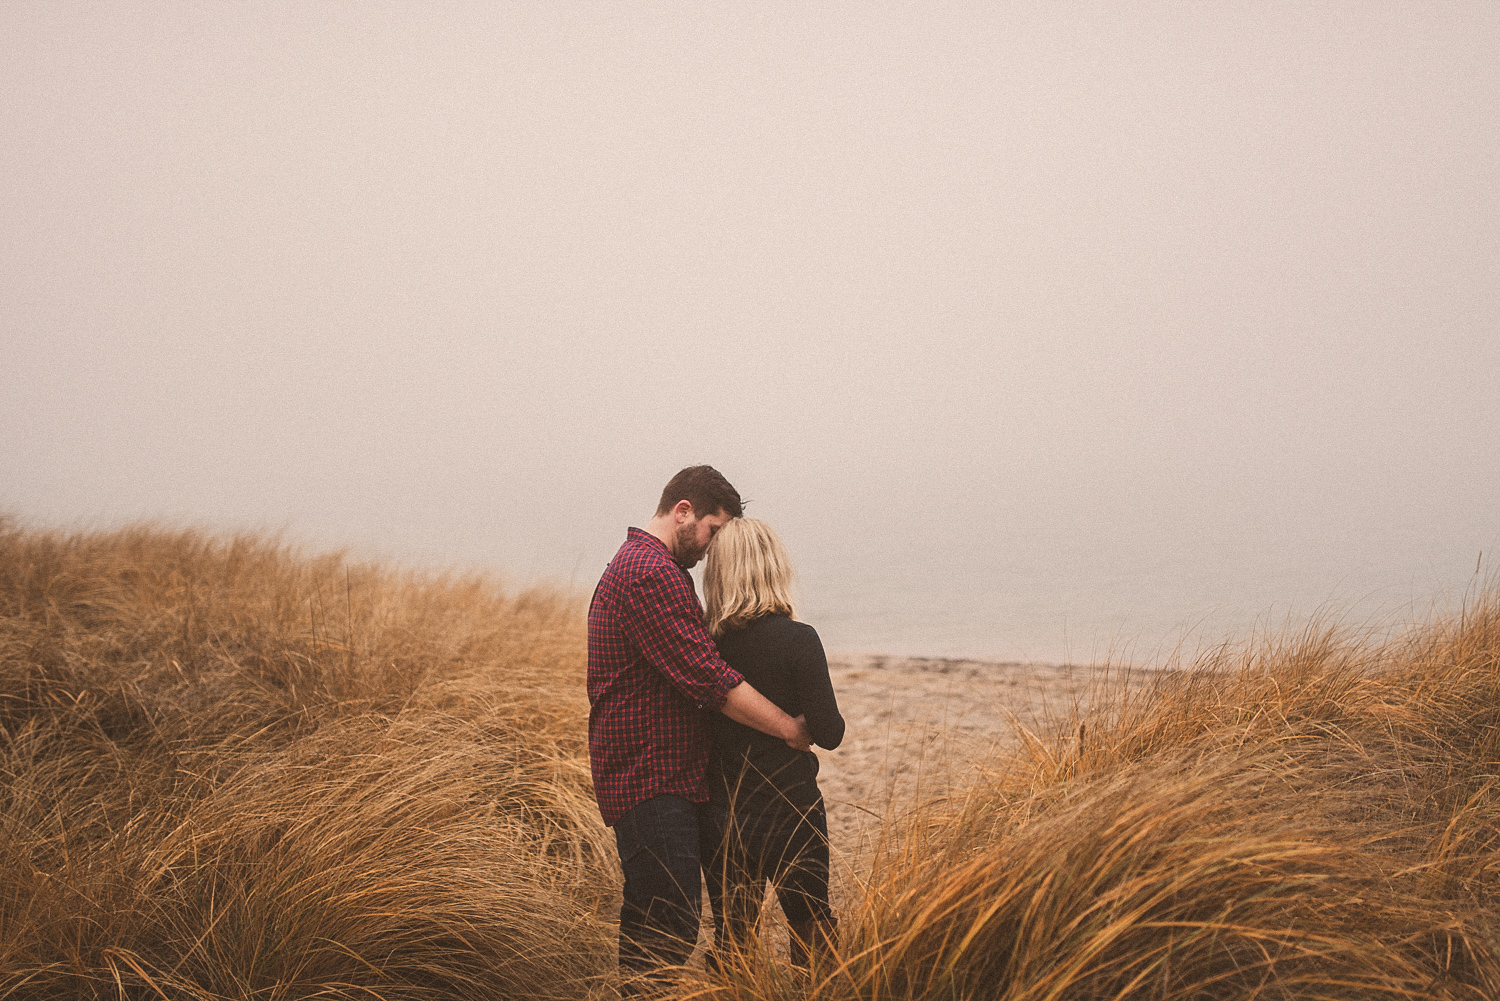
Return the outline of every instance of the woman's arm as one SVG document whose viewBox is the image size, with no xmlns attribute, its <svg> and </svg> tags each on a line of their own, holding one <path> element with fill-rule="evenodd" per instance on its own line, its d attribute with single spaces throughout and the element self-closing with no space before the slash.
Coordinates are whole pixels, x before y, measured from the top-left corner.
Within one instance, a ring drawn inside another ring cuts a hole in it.
<svg viewBox="0 0 1500 1001">
<path fill-rule="evenodd" d="M 839 711 L 828 668 L 825 652 L 815 630 L 809 626 L 804 629 L 799 639 L 798 654 L 795 660 L 796 680 L 807 728 L 818 745 L 827 749 L 839 747 L 845 732 L 845 722 Z"/>
</svg>

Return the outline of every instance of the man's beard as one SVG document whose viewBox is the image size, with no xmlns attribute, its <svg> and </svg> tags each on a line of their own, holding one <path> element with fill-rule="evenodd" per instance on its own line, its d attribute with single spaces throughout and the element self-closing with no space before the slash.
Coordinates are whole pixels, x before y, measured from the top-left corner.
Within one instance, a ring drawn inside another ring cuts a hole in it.
<svg viewBox="0 0 1500 1001">
<path fill-rule="evenodd" d="M 696 524 L 679 526 L 675 535 L 674 560 L 685 569 L 690 569 L 698 563 L 706 552 L 706 546 L 700 548 L 697 543 L 697 535 Z"/>
</svg>

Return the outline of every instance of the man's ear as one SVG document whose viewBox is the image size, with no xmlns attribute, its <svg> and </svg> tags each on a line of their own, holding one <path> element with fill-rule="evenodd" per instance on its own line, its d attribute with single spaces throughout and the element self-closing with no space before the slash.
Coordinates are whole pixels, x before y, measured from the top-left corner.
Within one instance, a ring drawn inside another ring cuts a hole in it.
<svg viewBox="0 0 1500 1001">
<path fill-rule="evenodd" d="M 680 525 L 685 524 L 692 520 L 694 513 L 691 502 L 686 499 L 681 499 L 673 508 L 673 513 L 675 521 Z"/>
</svg>

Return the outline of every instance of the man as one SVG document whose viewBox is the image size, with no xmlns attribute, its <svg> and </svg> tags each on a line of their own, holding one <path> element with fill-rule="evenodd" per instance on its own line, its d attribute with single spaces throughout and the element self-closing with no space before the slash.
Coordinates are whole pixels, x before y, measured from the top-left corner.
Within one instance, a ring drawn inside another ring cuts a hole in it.
<svg viewBox="0 0 1500 1001">
<path fill-rule="evenodd" d="M 668 484 L 646 529 L 632 528 L 598 584 L 588 614 L 589 746 L 595 793 L 605 823 L 614 828 L 625 881 L 619 940 L 619 966 L 624 985 L 686 961 L 696 941 L 699 926 L 700 858 L 707 858 L 708 824 L 700 822 L 709 800 L 706 778 L 710 740 L 707 713 L 718 712 L 806 751 L 812 740 L 803 719 L 789 717 L 723 661 L 702 622 L 703 612 L 688 570 L 701 559 L 717 529 L 743 513 L 739 493 L 710 465 L 684 468 Z"/>
</svg>

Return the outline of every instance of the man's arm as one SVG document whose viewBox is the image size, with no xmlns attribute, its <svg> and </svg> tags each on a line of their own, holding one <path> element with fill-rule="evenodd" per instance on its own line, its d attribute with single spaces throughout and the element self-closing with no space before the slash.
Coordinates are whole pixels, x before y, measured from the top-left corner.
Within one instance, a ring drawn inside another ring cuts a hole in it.
<svg viewBox="0 0 1500 1001">
<path fill-rule="evenodd" d="M 801 751 L 810 750 L 812 738 L 803 717 L 791 717 L 755 689 L 747 680 L 729 689 L 726 700 L 720 710 L 730 719 L 764 733 L 784 740 L 789 746 Z"/>
<path fill-rule="evenodd" d="M 743 681 L 742 676 L 722 660 L 702 621 L 701 612 L 684 572 L 646 572 L 630 583 L 623 597 L 620 621 L 622 630 L 644 660 L 697 708 L 711 711 L 720 709 L 729 690 Z"/>
<path fill-rule="evenodd" d="M 684 572 L 643 575 L 632 582 L 626 593 L 627 608 L 621 618 L 622 628 L 651 665 L 699 708 L 723 711 L 729 718 L 782 740 L 798 750 L 810 750 L 811 740 L 803 719 L 794 719 L 743 680 L 742 676 L 723 660 L 701 621 L 701 611 Z"/>
</svg>

